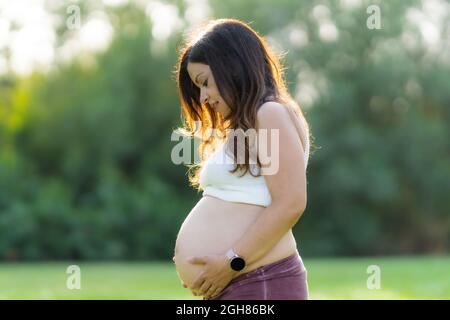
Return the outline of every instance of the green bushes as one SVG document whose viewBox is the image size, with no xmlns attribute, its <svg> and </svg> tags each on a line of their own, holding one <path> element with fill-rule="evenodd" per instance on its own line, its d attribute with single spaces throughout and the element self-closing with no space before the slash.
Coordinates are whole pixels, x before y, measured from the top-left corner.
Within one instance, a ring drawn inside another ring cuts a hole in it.
<svg viewBox="0 0 450 320">
<path fill-rule="evenodd" d="M 142 182 L 132 183 L 126 181 L 117 170 L 105 164 L 99 174 L 99 183 L 93 191 L 80 197 L 76 201 L 70 185 L 58 179 L 52 178 L 40 182 L 24 179 L 18 180 L 24 189 L 29 188 L 31 192 L 16 193 L 14 199 L 2 200 L 2 209 L 0 217 L 0 248 L 1 258 L 9 260 L 76 259 L 150 259 L 167 258 L 171 253 L 180 217 L 187 214 L 188 202 L 180 198 L 173 198 L 174 189 L 156 177 L 148 176 Z M 2 191 L 9 187 L 2 185 Z M 3 175 L 1 181 L 6 182 Z"/>
</svg>

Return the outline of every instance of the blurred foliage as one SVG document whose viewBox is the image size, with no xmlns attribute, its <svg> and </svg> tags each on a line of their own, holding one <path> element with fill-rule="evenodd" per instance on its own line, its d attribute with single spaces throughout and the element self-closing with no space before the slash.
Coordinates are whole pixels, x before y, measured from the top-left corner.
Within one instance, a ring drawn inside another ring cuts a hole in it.
<svg viewBox="0 0 450 320">
<path fill-rule="evenodd" d="M 173 129 L 181 124 L 179 103 L 173 73 L 182 31 L 176 32 L 163 43 L 152 38 L 152 24 L 142 8 L 132 3 L 105 11 L 112 22 L 114 37 L 107 51 L 96 54 L 83 53 L 69 63 L 55 63 L 53 71 L 20 77 L 10 72 L 0 77 L 0 258 L 9 260 L 30 259 L 169 259 L 172 255 L 177 232 L 184 218 L 201 195 L 187 186 L 186 167 L 173 164 L 170 157 L 174 143 L 169 140 Z M 450 67 L 448 61 L 429 51 L 422 41 L 417 47 L 408 47 L 401 36 L 407 29 L 420 39 L 419 31 L 405 23 L 406 11 L 413 6 L 421 8 L 420 2 L 379 2 L 382 14 L 382 30 L 369 30 L 366 25 L 368 3 L 346 10 L 334 1 L 227 1 L 210 1 L 211 11 L 249 22 L 276 47 L 286 51 L 286 76 L 292 93 L 314 86 L 315 100 L 304 108 L 314 139 L 308 170 L 308 205 L 304 215 L 294 231 L 303 255 L 347 255 L 437 253 L 448 252 L 450 244 L 450 203 L 447 195 L 450 188 L 449 135 Z M 326 41 L 321 37 L 315 16 L 328 16 L 338 31 L 338 40 Z M 71 35 L 61 26 L 57 26 L 58 43 L 63 43 Z M 292 40 L 298 30 L 308 39 L 300 44 Z M 83 13 L 91 8 L 83 2 Z M 184 4 L 177 4 L 183 13 Z"/>
</svg>

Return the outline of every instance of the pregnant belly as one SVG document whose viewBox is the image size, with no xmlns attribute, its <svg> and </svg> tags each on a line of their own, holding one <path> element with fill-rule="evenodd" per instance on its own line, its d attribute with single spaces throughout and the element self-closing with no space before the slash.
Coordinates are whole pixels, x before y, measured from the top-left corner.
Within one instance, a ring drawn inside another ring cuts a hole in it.
<svg viewBox="0 0 450 320">
<path fill-rule="evenodd" d="M 198 274 L 201 270 L 202 264 L 193 264 L 187 261 L 188 257 L 216 254 L 223 254 L 233 246 L 239 240 L 258 217 L 265 208 L 260 206 L 238 203 L 224 201 L 214 197 L 204 196 L 191 211 L 181 226 L 177 238 L 175 249 L 175 264 L 178 275 L 185 284 L 190 287 Z M 264 257 L 246 268 L 246 272 L 250 271 L 258 266 L 270 263 L 288 256 L 296 251 L 296 243 L 290 230 L 273 249 Z"/>
</svg>

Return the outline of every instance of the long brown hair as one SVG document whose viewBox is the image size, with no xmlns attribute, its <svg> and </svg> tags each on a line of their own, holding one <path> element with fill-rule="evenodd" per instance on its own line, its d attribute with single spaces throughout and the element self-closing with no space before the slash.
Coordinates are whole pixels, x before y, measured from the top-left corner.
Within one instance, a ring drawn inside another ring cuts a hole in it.
<svg viewBox="0 0 450 320">
<path fill-rule="evenodd" d="M 227 138 L 228 129 L 243 131 L 256 128 L 256 119 L 257 111 L 262 104 L 269 100 L 276 101 L 287 107 L 291 116 L 297 119 L 296 127 L 301 139 L 304 149 L 309 145 L 310 135 L 309 127 L 299 106 L 288 92 L 284 78 L 284 69 L 281 63 L 282 54 L 275 54 L 263 38 L 247 24 L 235 19 L 216 19 L 207 22 L 188 34 L 185 41 L 179 48 L 179 56 L 176 68 L 176 75 L 181 105 L 181 115 L 184 120 L 184 127 L 176 129 L 179 133 L 192 137 L 197 137 L 201 139 L 199 150 L 201 162 L 190 166 L 189 182 L 200 191 L 199 174 L 205 160 L 218 145 L 218 140 Z M 200 90 L 192 81 L 186 68 L 189 62 L 201 63 L 209 66 L 212 72 L 220 94 L 223 99 L 232 111 L 224 118 L 208 104 L 200 102 Z M 238 170 L 243 171 L 243 176 L 248 171 L 254 176 L 249 167 L 249 142 L 245 138 L 245 163 L 236 163 L 236 143 L 233 151 L 236 166 L 231 172 Z M 212 131 L 221 133 L 219 137 L 210 133 Z M 260 165 L 259 158 L 256 163 Z"/>
</svg>

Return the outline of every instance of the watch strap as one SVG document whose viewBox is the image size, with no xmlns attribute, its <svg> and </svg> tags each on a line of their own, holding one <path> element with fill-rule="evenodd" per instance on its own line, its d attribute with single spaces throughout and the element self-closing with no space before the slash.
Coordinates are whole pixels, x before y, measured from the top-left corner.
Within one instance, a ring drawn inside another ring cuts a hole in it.
<svg viewBox="0 0 450 320">
<path fill-rule="evenodd" d="M 231 249 L 227 251 L 226 256 L 230 262 L 233 258 L 238 257 L 240 256 L 236 254 L 233 249 Z"/>
</svg>

